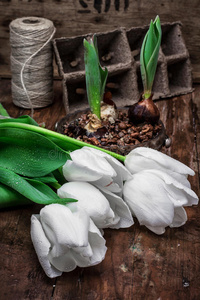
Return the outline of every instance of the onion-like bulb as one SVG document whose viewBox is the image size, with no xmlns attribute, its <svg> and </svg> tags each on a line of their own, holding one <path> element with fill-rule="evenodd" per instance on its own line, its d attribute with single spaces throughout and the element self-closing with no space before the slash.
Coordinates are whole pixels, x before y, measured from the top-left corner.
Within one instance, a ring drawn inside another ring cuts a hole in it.
<svg viewBox="0 0 200 300">
<path fill-rule="evenodd" d="M 134 124 L 138 124 L 146 122 L 146 123 L 155 124 L 159 121 L 160 115 L 159 109 L 158 108 L 154 103 L 152 99 L 153 95 L 151 93 L 151 95 L 148 99 L 144 99 L 143 100 L 142 95 L 140 100 L 129 108 L 128 113 L 129 121 L 130 121 Z"/>
</svg>

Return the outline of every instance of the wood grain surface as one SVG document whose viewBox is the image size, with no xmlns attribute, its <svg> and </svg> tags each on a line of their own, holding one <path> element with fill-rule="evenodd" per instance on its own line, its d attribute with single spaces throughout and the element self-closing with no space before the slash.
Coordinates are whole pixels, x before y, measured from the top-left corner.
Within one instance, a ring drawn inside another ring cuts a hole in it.
<svg viewBox="0 0 200 300">
<path fill-rule="evenodd" d="M 9 25 L 11 21 L 17 18 L 29 16 L 34 16 L 43 17 L 52 20 L 57 30 L 55 37 L 65 37 L 76 36 L 82 34 L 107 31 L 120 27 L 124 27 L 128 29 L 132 27 L 139 26 L 148 25 L 152 19 L 159 15 L 162 23 L 167 22 L 181 21 L 183 25 L 182 30 L 186 45 L 189 51 L 193 68 L 193 79 L 200 83 L 200 58 L 199 54 L 200 32 L 200 24 L 199 20 L 200 10 L 200 0 L 189 1 L 183 0 L 164 0 L 160 1 L 152 0 L 139 0 L 135 1 L 123 0 L 70 0 L 66 1 L 62 0 L 26 0 L 22 1 L 18 0 L 2 0 L 0 3 L 0 76 L 5 77 L 10 77 L 10 55 L 9 32 Z"/>
<path fill-rule="evenodd" d="M 38 204 L 19 208 L 0 211 L 0 296 L 0 300 L 25 299 L 82 300 L 141 300 L 145 299 L 152 300 L 200 300 L 200 207 L 187 207 L 188 221 L 184 226 L 172 229 L 168 228 L 163 236 L 157 236 L 142 226 L 138 226 L 137 220 L 131 228 L 115 230 L 105 229 L 106 244 L 108 248 L 105 260 L 97 266 L 86 268 L 78 268 L 70 273 L 65 273 L 56 279 L 49 279 L 45 274 L 39 263 L 30 238 L 30 218 L 33 213 L 38 213 L 41 208 Z M 161 112 L 161 118 L 165 125 L 168 134 L 172 139 L 171 147 L 163 151 L 194 169 L 196 175 L 190 179 L 193 190 L 199 195 L 199 173 L 200 137 L 200 86 L 196 85 L 194 93 L 183 96 L 156 102 Z M 65 115 L 62 100 L 60 81 L 55 81 L 55 101 L 53 105 L 43 109 L 35 110 L 34 117 L 36 121 L 40 123 L 45 122 L 47 128 L 53 129 L 56 122 Z M 30 111 L 20 109 L 12 104 L 10 85 L 10 80 L 0 80 L 0 101 L 12 116 L 16 116 L 30 113 Z"/>
</svg>

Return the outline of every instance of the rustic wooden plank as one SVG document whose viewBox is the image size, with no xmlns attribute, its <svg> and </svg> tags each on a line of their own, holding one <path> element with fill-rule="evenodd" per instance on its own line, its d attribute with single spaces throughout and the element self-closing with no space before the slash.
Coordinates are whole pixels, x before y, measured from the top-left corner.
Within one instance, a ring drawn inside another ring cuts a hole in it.
<svg viewBox="0 0 200 300">
<path fill-rule="evenodd" d="M 149 1 L 145 0 L 135 1 L 120 0 L 116 1 L 104 0 L 100 1 L 96 0 L 91 1 L 71 0 L 66 3 L 65 1 L 48 0 L 40 1 L 35 0 L 29 1 L 5 0 L 0 2 L 0 76 L 10 76 L 10 56 L 9 33 L 9 23 L 16 18 L 27 16 L 33 16 L 44 17 L 52 20 L 57 30 L 55 37 L 68 37 L 77 35 L 111 30 L 120 26 L 128 28 L 138 26 L 147 25 L 155 16 L 154 10 L 156 6 L 156 14 L 159 14 L 162 22 L 168 22 L 181 21 L 183 24 L 182 32 L 188 49 L 190 54 L 193 68 L 193 79 L 199 82 L 200 76 L 199 41 L 199 33 L 200 27 L 199 18 L 200 10 L 199 1 L 171 1 L 163 0 L 161 4 L 154 0 Z"/>
<path fill-rule="evenodd" d="M 11 84 L 10 80 L 8 80 L 0 79 L 0 87 L 1 85 L 0 94 L 0 100 L 3 106 L 8 110 L 10 115 L 14 117 L 17 117 L 19 114 L 20 109 L 15 106 L 12 102 L 11 88 Z"/>
<path fill-rule="evenodd" d="M 187 165 L 189 165 L 196 173 L 199 171 L 198 168 L 197 151 L 195 141 L 195 134 L 194 130 L 195 122 L 196 120 L 196 126 L 198 126 L 198 119 L 193 119 L 195 118 L 193 110 L 193 102 L 194 94 L 190 94 L 186 95 L 169 99 L 169 103 L 161 101 L 158 104 L 159 108 L 161 112 L 161 117 L 167 129 L 167 134 L 172 138 L 172 144 L 170 148 L 165 151 L 168 154 L 176 159 L 180 160 Z M 196 176 L 195 178 L 191 178 L 191 182 L 196 181 L 193 185 L 197 186 L 198 177 Z M 198 95 L 194 97 L 198 99 Z M 191 132 L 194 132 L 192 136 Z M 198 92 L 194 92 L 198 94 Z"/>
<path fill-rule="evenodd" d="M 200 234 L 200 207 L 187 208 L 188 216 L 188 221 L 183 227 L 174 229 L 167 229 L 164 235 L 158 236 L 148 231 L 145 227 L 139 226 L 137 222 L 131 228 L 117 230 L 105 229 L 105 236 L 108 249 L 105 260 L 99 265 L 84 269 L 78 268 L 72 272 L 64 274 L 56 279 L 50 279 L 46 277 L 38 261 L 30 239 L 30 217 L 32 213 L 38 213 L 40 208 L 39 204 L 31 207 L 24 207 L 1 212 L 0 225 L 0 243 L 1 253 L 0 262 L 1 266 L 0 275 L 1 284 L 0 299 L 74 299 L 78 300 L 127 299 L 135 300 L 150 299 L 174 300 L 199 299 L 200 295 L 199 283 L 200 279 L 200 256 L 199 252 Z M 185 163 L 195 170 L 196 176 L 190 179 L 193 189 L 199 194 L 199 173 L 200 127 L 199 115 L 200 109 L 200 87 L 197 86 L 194 94 L 163 100 L 157 102 L 161 112 L 161 117 L 166 127 L 168 135 L 172 137 L 172 147 L 163 151 Z M 60 82 L 55 81 L 55 103 L 47 108 L 35 110 L 34 117 L 39 123 L 45 122 L 47 128 L 53 129 L 55 122 L 65 115 L 62 103 L 62 93 Z M 10 80 L 0 80 L 0 100 L 9 111 L 11 115 L 15 116 L 26 113 L 31 111 L 17 108 L 12 102 L 10 90 Z"/>
<path fill-rule="evenodd" d="M 30 207 L 24 207 L 20 209 L 15 209 L 7 211 L 1 211 L 0 228 L 1 237 L 0 250 L 2 254 L 0 258 L 1 269 L 0 270 L 0 281 L 3 283 L 0 290 L 0 299 L 14 299 L 18 300 L 23 299 L 50 299 L 55 281 L 55 279 L 49 279 L 46 275 L 41 272 L 36 255 L 33 250 L 32 242 L 30 236 L 30 218 L 33 213 L 37 213 L 41 207 L 38 205 L 34 205 Z"/>
<path fill-rule="evenodd" d="M 200 185 L 200 90 L 198 85 L 195 85 L 195 91 L 192 95 L 192 102 L 193 120 L 193 124 L 195 136 L 195 142 L 196 154 L 195 161 L 197 166 L 197 170 L 199 175 L 199 187 Z"/>
</svg>

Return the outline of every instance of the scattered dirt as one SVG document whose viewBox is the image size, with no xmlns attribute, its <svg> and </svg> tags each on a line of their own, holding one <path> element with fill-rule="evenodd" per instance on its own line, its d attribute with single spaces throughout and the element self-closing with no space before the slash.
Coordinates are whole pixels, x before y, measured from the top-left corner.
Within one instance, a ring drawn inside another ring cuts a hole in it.
<svg viewBox="0 0 200 300">
<path fill-rule="evenodd" d="M 81 117 L 69 123 L 66 122 L 63 126 L 63 134 L 64 134 L 77 139 L 96 146 L 105 148 L 110 147 L 114 152 L 115 148 L 127 146 L 132 146 L 146 142 L 154 138 L 158 135 L 162 128 L 162 124 L 157 124 L 153 125 L 149 124 L 142 124 L 136 126 L 129 122 L 128 116 L 128 112 L 119 110 L 118 114 L 118 118 L 114 124 L 110 124 L 109 122 L 103 122 L 103 127 L 99 129 L 94 133 L 89 133 L 84 129 L 85 125 L 89 122 L 88 114 L 82 114 Z"/>
</svg>

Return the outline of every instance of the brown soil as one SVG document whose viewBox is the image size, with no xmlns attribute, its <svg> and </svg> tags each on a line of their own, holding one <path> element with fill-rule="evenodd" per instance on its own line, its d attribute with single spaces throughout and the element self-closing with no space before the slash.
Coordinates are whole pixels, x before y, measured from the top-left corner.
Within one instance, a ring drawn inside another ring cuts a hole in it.
<svg viewBox="0 0 200 300">
<path fill-rule="evenodd" d="M 119 147 L 132 146 L 146 142 L 156 137 L 162 129 L 162 125 L 160 123 L 155 125 L 147 124 L 142 124 L 136 126 L 129 122 L 128 115 L 127 111 L 118 111 L 118 118 L 114 124 L 110 124 L 109 122 L 103 122 L 103 127 L 99 129 L 94 133 L 88 134 L 84 127 L 89 122 L 88 114 L 82 114 L 79 119 L 78 117 L 75 121 L 67 122 L 63 125 L 63 134 L 64 134 L 77 139 L 96 146 L 105 148 L 110 147 L 111 151 L 115 151 Z"/>
</svg>

